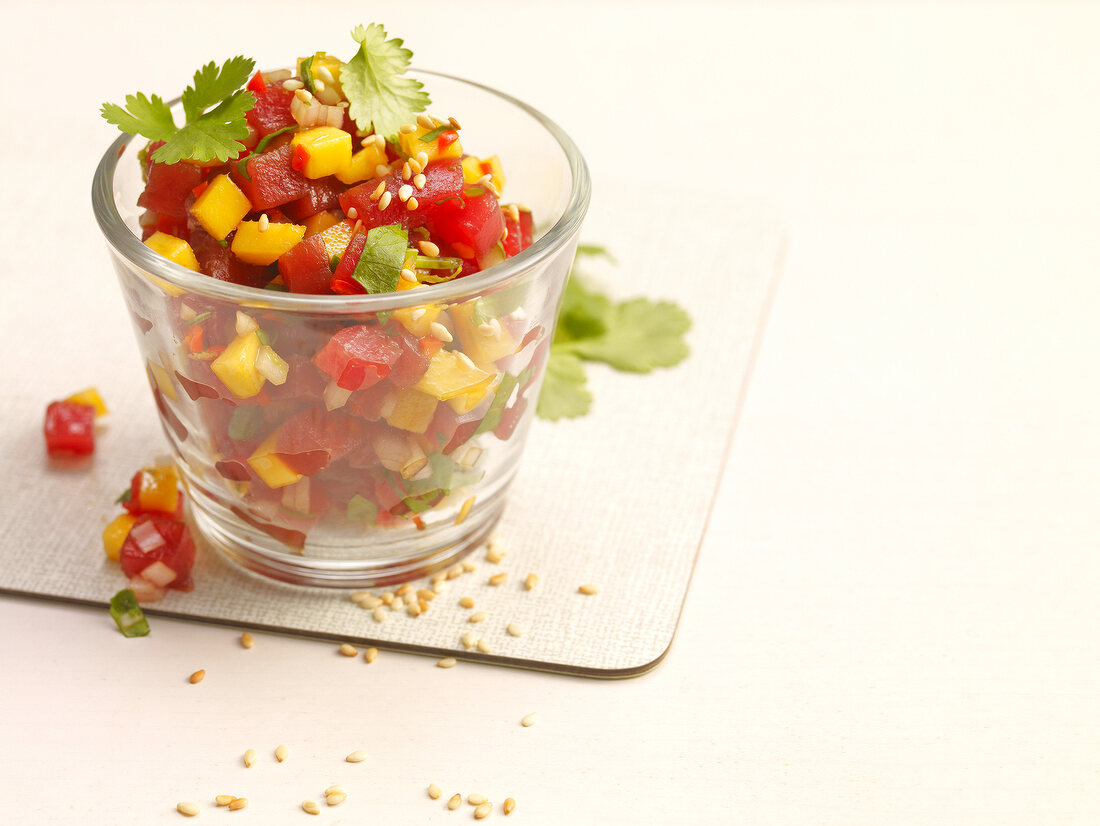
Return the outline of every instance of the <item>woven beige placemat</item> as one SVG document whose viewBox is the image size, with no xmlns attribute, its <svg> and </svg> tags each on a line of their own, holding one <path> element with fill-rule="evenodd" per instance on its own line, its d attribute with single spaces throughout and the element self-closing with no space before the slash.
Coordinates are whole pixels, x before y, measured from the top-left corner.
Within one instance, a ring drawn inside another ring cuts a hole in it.
<svg viewBox="0 0 1100 826">
<path fill-rule="evenodd" d="M 639 209 L 649 194 L 637 184 L 604 184 L 598 188 L 583 235 L 612 249 L 619 265 L 590 265 L 599 286 L 621 299 L 637 295 L 674 298 L 692 314 L 691 357 L 678 367 L 643 376 L 620 374 L 595 364 L 587 370 L 595 401 L 591 415 L 571 421 L 536 423 L 498 531 L 507 555 L 499 564 L 488 563 L 481 549 L 468 558 L 477 568 L 449 582 L 447 589 L 420 618 L 393 612 L 383 624 L 349 600 L 347 592 L 282 586 L 239 571 L 209 549 L 200 548 L 192 594 L 171 593 L 147 613 L 318 637 L 539 669 L 608 677 L 640 674 L 660 661 L 673 639 L 781 264 L 784 232 L 772 214 L 755 206 L 719 206 L 704 217 Z M 88 251 L 83 264 L 46 285 L 4 277 L 11 300 L 2 310 L 7 339 L 20 345 L 7 363 L 9 392 L 0 401 L 0 444 L 8 471 L 0 475 L 0 496 L 8 518 L 0 539 L 0 591 L 102 605 L 126 583 L 121 573 L 102 553 L 99 533 L 119 509 L 114 500 L 134 472 L 166 449 L 106 251 L 92 231 L 77 240 Z M 47 462 L 40 427 L 47 402 L 90 385 L 97 385 L 112 410 L 91 463 L 67 469 Z M 14 272 L 39 266 L 33 250 L 15 250 Z M 471 596 L 488 619 L 472 625 L 459 597 Z M 470 630 L 490 651 L 467 650 L 460 638 Z M 529 592 L 522 585 L 527 573 L 538 573 L 539 585 Z M 585 582 L 600 585 L 593 597 L 577 593 Z M 504 585 L 489 586 L 489 575 L 508 572 Z M 518 638 L 505 631 L 510 622 L 524 629 Z"/>
</svg>

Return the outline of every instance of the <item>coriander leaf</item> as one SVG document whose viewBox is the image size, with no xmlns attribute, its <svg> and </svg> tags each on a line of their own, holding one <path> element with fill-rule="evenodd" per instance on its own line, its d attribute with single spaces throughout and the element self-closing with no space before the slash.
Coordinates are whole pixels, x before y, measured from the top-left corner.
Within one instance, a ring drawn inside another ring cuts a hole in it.
<svg viewBox="0 0 1100 826">
<path fill-rule="evenodd" d="M 614 264 L 618 263 L 615 257 L 606 248 L 601 245 L 593 244 L 579 244 L 576 250 L 575 258 L 590 257 L 602 257 Z"/>
<path fill-rule="evenodd" d="M 353 273 L 352 278 L 359 283 L 371 294 L 391 292 L 396 291 L 408 246 L 408 233 L 397 224 L 373 227 L 368 231 L 364 248 Z"/>
<path fill-rule="evenodd" d="M 301 60 L 298 67 L 298 73 L 307 91 L 311 94 L 316 94 L 316 89 L 312 72 L 312 68 L 313 56 Z"/>
<path fill-rule="evenodd" d="M 500 383 L 495 390 L 493 400 L 474 433 L 475 436 L 495 429 L 499 423 L 504 410 L 511 398 L 514 389 L 519 383 L 519 378 L 511 374 L 505 373 Z"/>
<path fill-rule="evenodd" d="M 195 72 L 193 85 L 186 88 L 182 95 L 182 103 L 187 123 L 195 121 L 208 109 L 231 95 L 246 83 L 254 67 L 254 61 L 243 56 L 236 56 L 225 61 L 219 70 L 213 60 Z"/>
<path fill-rule="evenodd" d="M 408 67 L 413 52 L 403 47 L 403 41 L 397 38 L 386 40 L 386 31 L 380 24 L 372 24 L 366 27 L 358 26 L 352 31 L 352 37 L 361 45 L 355 56 L 340 69 L 340 80 L 343 91 L 349 103 L 349 113 L 362 133 L 372 131 L 386 138 L 394 137 L 401 126 L 412 121 L 415 113 L 424 111 L 431 102 L 420 81 L 401 76 Z"/>
<path fill-rule="evenodd" d="M 347 504 L 346 512 L 349 519 L 363 521 L 373 525 L 377 520 L 378 514 L 378 506 L 373 502 L 365 498 L 358 494 L 354 494 Z"/>
<path fill-rule="evenodd" d="M 110 123 L 128 134 L 139 135 L 154 140 L 168 140 L 177 130 L 169 107 L 157 94 L 149 97 L 140 92 L 133 95 L 126 95 L 126 109 L 112 103 L 102 103 L 101 115 Z"/>
<path fill-rule="evenodd" d="M 244 116 L 256 104 L 252 92 L 242 91 L 225 100 L 214 109 L 184 126 L 153 154 L 154 161 L 170 164 L 186 159 L 205 161 L 216 159 L 222 163 L 246 149 L 242 142 L 248 135 L 248 128 Z"/>
<path fill-rule="evenodd" d="M 442 133 L 448 131 L 453 131 L 454 127 L 449 123 L 445 123 L 419 137 L 418 141 L 429 143 L 439 138 Z"/>
<path fill-rule="evenodd" d="M 671 367 L 687 357 L 690 351 L 682 336 L 690 327 L 690 319 L 686 312 L 676 304 L 665 301 L 655 302 L 642 298 L 615 304 L 606 318 L 606 331 L 598 336 L 579 339 L 558 345 L 562 350 L 587 360 L 602 361 L 619 370 L 633 372 L 646 373 L 657 367 Z"/>
<path fill-rule="evenodd" d="M 587 382 L 583 365 L 578 357 L 556 348 L 552 347 L 537 405 L 537 415 L 542 419 L 554 420 L 579 417 L 588 413 L 592 402 L 592 395 L 587 388 Z"/>
<path fill-rule="evenodd" d="M 574 275 L 569 278 L 564 291 L 560 315 L 554 339 L 555 343 L 561 343 L 599 336 L 606 332 L 608 319 L 612 310 L 612 303 L 608 297 L 587 288 L 580 279 Z"/>
</svg>

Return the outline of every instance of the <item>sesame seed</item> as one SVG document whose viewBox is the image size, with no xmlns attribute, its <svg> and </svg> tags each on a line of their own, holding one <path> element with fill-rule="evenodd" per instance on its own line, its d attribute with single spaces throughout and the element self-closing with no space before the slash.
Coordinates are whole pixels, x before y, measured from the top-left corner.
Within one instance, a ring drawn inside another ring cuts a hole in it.
<svg viewBox="0 0 1100 826">
<path fill-rule="evenodd" d="M 478 806 L 488 801 L 488 798 L 481 794 L 477 793 L 467 794 L 466 802 L 471 805 Z"/>
<path fill-rule="evenodd" d="M 456 578 L 462 575 L 463 571 L 461 564 L 456 564 L 449 568 L 446 575 L 446 577 L 448 580 Z"/>
<path fill-rule="evenodd" d="M 446 572 L 440 571 L 432 576 L 430 581 L 433 586 L 440 583 L 447 579 L 447 575 Z M 423 313 L 425 311 L 422 310 L 418 311 L 413 311 Z M 414 315 L 414 320 L 419 317 Z"/>
<path fill-rule="evenodd" d="M 488 322 L 484 322 L 478 325 L 478 331 L 485 337 L 491 337 L 493 333 L 493 328 Z"/>
<path fill-rule="evenodd" d="M 326 795 L 326 802 L 329 807 L 340 805 L 347 799 L 347 795 L 342 792 L 335 793 Z"/>
<path fill-rule="evenodd" d="M 483 639 L 479 639 L 476 646 L 478 651 L 487 654 L 491 653 L 491 649 L 489 643 Z"/>
<path fill-rule="evenodd" d="M 281 763 L 285 761 L 289 753 L 288 747 L 284 744 L 280 744 L 275 750 L 274 754 L 277 761 Z"/>
<path fill-rule="evenodd" d="M 353 646 L 347 643 L 342 643 L 339 648 L 339 653 L 346 657 L 356 657 L 358 653 L 357 649 Z"/>
<path fill-rule="evenodd" d="M 487 801 L 477 806 L 474 813 L 475 819 L 483 819 L 489 816 L 492 810 L 492 803 Z"/>
<path fill-rule="evenodd" d="M 361 607 L 372 610 L 377 607 L 383 604 L 382 600 L 378 597 L 371 596 L 371 597 L 366 598 L 359 603 Z"/>
<path fill-rule="evenodd" d="M 417 124 L 429 131 L 437 127 L 432 118 L 425 114 L 419 114 L 417 117 Z"/>
<path fill-rule="evenodd" d="M 448 121 L 452 128 L 456 130 L 460 130 L 461 126 L 459 122 L 453 117 L 448 117 Z"/>
<path fill-rule="evenodd" d="M 314 800 L 304 800 L 301 805 L 302 810 L 311 815 L 320 815 L 320 807 Z"/>
<path fill-rule="evenodd" d="M 396 595 L 404 597 L 405 596 L 414 590 L 414 586 L 410 583 L 406 583 L 396 590 Z"/>
<path fill-rule="evenodd" d="M 506 628 L 507 632 L 510 636 L 519 637 L 523 635 L 524 631 L 522 627 L 515 623 L 509 623 Z"/>
<path fill-rule="evenodd" d="M 327 66 L 321 65 L 314 70 L 314 74 L 322 78 L 325 83 L 331 84 L 335 82 L 334 78 Z"/>
<path fill-rule="evenodd" d="M 458 359 L 463 362 L 466 366 L 472 369 L 477 369 L 476 365 L 469 356 L 465 353 L 460 351 L 457 355 Z"/>
<path fill-rule="evenodd" d="M 440 252 L 439 246 L 430 241 L 424 240 L 417 243 L 420 250 L 425 256 L 432 257 L 438 257 Z"/>
<path fill-rule="evenodd" d="M 400 272 L 400 277 L 407 282 L 412 283 L 418 283 L 417 273 L 414 270 L 406 268 L 402 268 Z"/>
<path fill-rule="evenodd" d="M 476 497 L 468 497 L 463 503 L 455 519 L 454 524 L 459 525 L 463 523 L 468 516 L 475 502 Z"/>
<path fill-rule="evenodd" d="M 416 603 L 409 605 L 406 610 L 406 613 L 410 616 L 415 618 L 420 616 L 422 612 L 421 608 Z"/>
<path fill-rule="evenodd" d="M 407 124 L 400 127 L 399 132 L 403 134 L 411 134 L 417 131 L 416 126 L 411 124 Z"/>
<path fill-rule="evenodd" d="M 465 572 L 472 572 L 476 571 L 477 567 L 471 560 L 465 560 L 460 564 Z"/>
<path fill-rule="evenodd" d="M 314 81 L 314 88 L 319 92 L 323 92 L 326 87 L 325 81 L 315 78 Z"/>
<path fill-rule="evenodd" d="M 325 796 L 332 794 L 344 793 L 345 791 L 341 784 L 332 784 L 324 790 Z"/>
<path fill-rule="evenodd" d="M 215 802 L 218 807 L 226 806 L 234 799 L 234 795 L 217 795 L 215 798 Z"/>
<path fill-rule="evenodd" d="M 255 760 L 255 753 L 254 749 L 249 748 L 244 752 L 243 759 L 244 764 L 246 767 L 250 767 L 254 764 Z"/>
<path fill-rule="evenodd" d="M 585 584 L 578 587 L 579 593 L 587 595 L 594 595 L 599 593 L 599 586 L 592 584 Z"/>
<path fill-rule="evenodd" d="M 378 204 L 379 209 L 383 211 L 387 209 L 391 202 L 392 198 L 390 192 L 384 192 L 380 197 Z"/>
<path fill-rule="evenodd" d="M 233 799 L 228 805 L 228 809 L 234 811 L 246 808 L 248 804 L 248 799 L 239 797 Z"/>
<path fill-rule="evenodd" d="M 504 553 L 498 549 L 494 548 L 490 548 L 486 554 L 486 560 L 491 563 L 497 564 L 502 560 Z"/>
<path fill-rule="evenodd" d="M 410 317 L 413 322 L 417 321 L 425 315 L 427 311 L 425 308 L 417 308 L 410 313 Z M 432 582 L 434 582 L 436 578 L 434 576 Z"/>
<path fill-rule="evenodd" d="M 382 605 L 374 607 L 372 614 L 374 620 L 378 623 L 384 623 L 386 620 L 386 611 Z"/>
<path fill-rule="evenodd" d="M 299 88 L 294 93 L 295 97 L 303 103 L 308 104 L 312 102 L 313 98 L 312 94 L 307 90 L 303 88 Z"/>
<path fill-rule="evenodd" d="M 354 220 L 358 219 L 358 210 L 353 206 L 349 207 L 346 213 L 347 218 L 354 221 Z M 380 181 L 380 186 L 384 186 Z"/>
<path fill-rule="evenodd" d="M 431 799 L 439 799 L 442 793 L 441 788 L 437 785 L 433 783 L 428 786 L 428 794 Z"/>
<path fill-rule="evenodd" d="M 357 235 L 361 227 L 361 220 L 357 219 L 352 229 L 351 234 L 352 236 Z"/>
<path fill-rule="evenodd" d="M 392 592 L 384 592 L 381 596 L 382 601 L 388 606 L 392 604 L 395 598 L 395 594 Z"/>
<path fill-rule="evenodd" d="M 418 199 L 414 197 L 410 197 L 407 201 L 406 204 L 408 211 L 415 211 L 419 208 L 419 203 Z"/>
<path fill-rule="evenodd" d="M 356 763 L 363 762 L 367 757 L 366 751 L 362 750 L 356 750 L 346 756 L 345 760 L 349 763 Z"/>
<path fill-rule="evenodd" d="M 477 640 L 473 631 L 467 631 L 462 636 L 461 641 L 466 649 L 471 649 L 475 647 L 477 643 Z"/>
<path fill-rule="evenodd" d="M 267 214 L 265 213 L 260 216 L 258 223 L 258 231 L 264 232 L 268 229 L 270 222 Z"/>
<path fill-rule="evenodd" d="M 419 165 L 423 168 L 427 166 L 429 162 L 429 157 L 427 152 L 422 150 L 416 154 L 415 158 Z"/>
<path fill-rule="evenodd" d="M 413 178 L 413 184 L 418 190 L 422 190 L 426 184 L 426 177 L 421 173 L 417 173 Z"/>
<path fill-rule="evenodd" d="M 437 595 L 442 593 L 449 587 L 445 581 L 440 581 L 442 582 L 437 582 L 432 585 L 432 591 Z"/>
<path fill-rule="evenodd" d="M 374 647 L 369 647 L 364 653 L 364 658 L 367 663 L 373 663 L 379 654 L 378 649 Z"/>
<path fill-rule="evenodd" d="M 471 609 L 475 607 L 475 602 L 470 596 L 465 596 L 460 599 L 459 604 L 464 608 Z"/>
<path fill-rule="evenodd" d="M 505 815 L 510 815 L 515 808 L 516 804 L 515 799 L 510 797 L 506 798 L 503 804 L 503 810 Z"/>
<path fill-rule="evenodd" d="M 305 84 L 301 81 L 294 78 L 283 81 L 282 86 L 285 90 L 293 92 L 303 88 Z"/>
<path fill-rule="evenodd" d="M 373 201 L 377 201 L 382 195 L 385 191 L 385 182 L 379 181 L 378 185 L 369 197 Z"/>
<path fill-rule="evenodd" d="M 390 169 L 388 165 L 380 164 L 375 167 L 375 177 L 385 177 L 389 175 Z"/>
<path fill-rule="evenodd" d="M 434 320 L 429 327 L 432 336 L 446 343 L 453 341 L 453 337 L 444 325 L 439 322 L 434 322 Z"/>
<path fill-rule="evenodd" d="M 447 804 L 447 808 L 452 811 L 457 809 L 461 806 L 462 800 L 460 794 L 456 793 L 449 799 Z"/>
<path fill-rule="evenodd" d="M 457 663 L 456 658 L 452 657 L 446 657 L 437 661 L 437 667 L 446 669 L 454 667 Z"/>
<path fill-rule="evenodd" d="M 525 579 L 524 586 L 525 584 L 525 589 L 529 591 L 534 589 L 537 585 L 539 580 L 538 575 L 534 573 L 530 573 Z"/>
<path fill-rule="evenodd" d="M 518 223 L 519 221 L 519 211 L 518 207 L 514 204 L 509 204 L 505 209 L 507 210 L 513 222 Z"/>
<path fill-rule="evenodd" d="M 206 673 L 204 669 L 200 669 L 192 673 L 189 677 L 189 682 L 192 684 L 196 684 L 201 682 L 204 678 Z"/>
<path fill-rule="evenodd" d="M 502 584 L 507 580 L 508 574 L 503 572 L 491 576 L 488 581 L 491 586 L 498 586 Z"/>
<path fill-rule="evenodd" d="M 418 589 L 416 593 L 418 598 L 425 600 L 430 601 L 434 600 L 435 594 L 431 591 L 427 589 Z"/>
<path fill-rule="evenodd" d="M 402 597 L 395 597 L 389 606 L 391 610 L 398 610 L 405 606 L 406 600 Z M 390 412 L 392 413 L 392 409 Z"/>
<path fill-rule="evenodd" d="M 479 611 L 471 615 L 467 620 L 471 623 L 478 623 L 483 621 L 487 618 L 487 614 L 483 611 Z"/>
<path fill-rule="evenodd" d="M 522 718 L 520 722 L 523 727 L 529 727 L 533 725 L 537 722 L 538 716 L 537 712 L 531 712 Z"/>
<path fill-rule="evenodd" d="M 177 804 L 177 811 L 184 816 L 191 817 L 197 816 L 200 812 L 200 808 L 197 803 L 191 802 L 181 802 Z"/>
<path fill-rule="evenodd" d="M 407 161 L 402 164 L 401 170 L 401 176 L 402 180 L 407 180 L 413 176 L 413 173 L 409 163 Z"/>
<path fill-rule="evenodd" d="M 240 643 L 243 648 L 248 649 L 253 648 L 254 644 L 254 640 L 252 636 L 247 632 L 242 632 L 240 639 Z"/>
</svg>

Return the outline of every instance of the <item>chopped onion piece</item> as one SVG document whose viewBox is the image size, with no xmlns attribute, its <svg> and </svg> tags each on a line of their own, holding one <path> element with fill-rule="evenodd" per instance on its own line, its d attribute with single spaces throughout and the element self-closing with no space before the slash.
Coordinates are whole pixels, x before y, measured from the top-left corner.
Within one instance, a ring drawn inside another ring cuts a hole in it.
<svg viewBox="0 0 1100 826">
<path fill-rule="evenodd" d="M 306 477 L 294 484 L 284 487 L 282 500 L 283 508 L 305 515 L 310 513 L 310 479 Z"/>
<path fill-rule="evenodd" d="M 268 345 L 262 345 L 259 349 L 255 362 L 256 369 L 263 377 L 275 385 L 283 385 L 288 377 L 289 365 Z"/>
<path fill-rule="evenodd" d="M 325 125 L 338 128 L 342 126 L 344 117 L 343 109 L 337 106 L 329 105 L 320 102 L 315 98 L 310 98 L 307 102 L 296 96 L 291 101 L 290 109 L 292 117 L 301 127 L 311 127 Z"/>
<path fill-rule="evenodd" d="M 457 463 L 464 467 L 469 468 L 474 466 L 479 459 L 482 453 L 482 448 L 472 445 L 464 450 L 460 458 L 457 459 Z"/>
<path fill-rule="evenodd" d="M 263 72 L 262 76 L 265 81 L 269 83 L 274 82 L 280 82 L 291 78 L 293 75 L 291 71 L 286 69 L 280 69 L 268 72 Z"/>
<path fill-rule="evenodd" d="M 326 408 L 329 412 L 345 405 L 353 391 L 342 388 L 338 386 L 335 380 L 330 380 L 323 393 L 323 397 Z"/>
<path fill-rule="evenodd" d="M 409 479 L 415 476 L 428 465 L 428 460 L 419 443 L 408 438 L 406 441 L 407 457 L 400 469 L 400 473 L 403 478 Z"/>
<path fill-rule="evenodd" d="M 136 576 L 131 579 L 129 583 L 129 588 L 134 594 L 138 602 L 147 603 L 158 601 L 164 597 L 166 592 L 164 588 L 141 576 Z"/>
<path fill-rule="evenodd" d="M 243 337 L 258 329 L 259 326 L 255 319 L 241 311 L 237 311 L 236 316 L 236 331 L 237 335 Z"/>
<path fill-rule="evenodd" d="M 177 573 L 163 562 L 158 560 L 148 566 L 140 572 L 140 576 L 160 587 L 165 587 L 177 578 Z"/>
<path fill-rule="evenodd" d="M 134 541 L 139 550 L 144 553 L 148 553 L 165 545 L 165 541 L 153 522 L 143 522 L 135 525 L 130 531 L 129 535 Z"/>
</svg>

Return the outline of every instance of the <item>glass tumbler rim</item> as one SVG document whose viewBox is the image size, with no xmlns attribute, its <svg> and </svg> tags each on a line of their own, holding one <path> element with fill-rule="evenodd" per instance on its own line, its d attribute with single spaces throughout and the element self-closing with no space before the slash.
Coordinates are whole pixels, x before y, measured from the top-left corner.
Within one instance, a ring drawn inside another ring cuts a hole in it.
<svg viewBox="0 0 1100 826">
<path fill-rule="evenodd" d="M 133 233 L 122 218 L 115 200 L 113 184 L 119 161 L 133 137 L 122 133 L 110 146 L 98 164 L 92 183 L 92 205 L 100 229 L 115 252 L 130 263 L 176 287 L 195 294 L 276 310 L 329 314 L 376 313 L 430 301 L 443 302 L 506 285 L 561 249 L 575 236 L 588 209 L 591 193 L 591 185 L 587 166 L 579 149 L 565 131 L 543 113 L 515 97 L 486 85 L 441 72 L 419 69 L 413 73 L 445 79 L 486 92 L 532 117 L 557 143 L 563 152 L 571 175 L 571 187 L 564 210 L 556 222 L 529 247 L 518 254 L 483 271 L 448 282 L 426 285 L 422 290 L 364 295 L 360 296 L 295 294 L 245 286 L 215 279 L 188 269 L 154 252 Z"/>
</svg>

